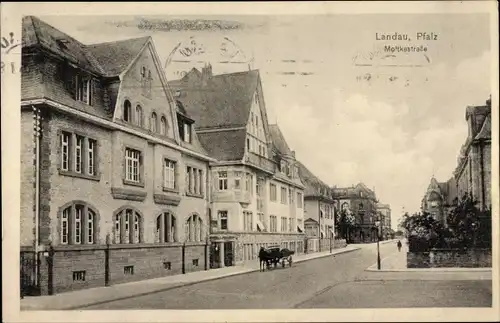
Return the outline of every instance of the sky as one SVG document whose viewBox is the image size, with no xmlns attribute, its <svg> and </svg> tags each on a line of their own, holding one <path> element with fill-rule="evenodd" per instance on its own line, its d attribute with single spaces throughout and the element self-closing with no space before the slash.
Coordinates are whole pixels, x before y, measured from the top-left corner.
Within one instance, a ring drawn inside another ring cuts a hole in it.
<svg viewBox="0 0 500 323">
<path fill-rule="evenodd" d="M 479 14 L 339 14 L 334 15 L 284 16 L 203 16 L 204 20 L 225 21 L 232 28 L 217 27 L 206 30 L 188 27 L 165 30 L 159 22 L 171 22 L 176 19 L 195 20 L 200 17 L 186 16 L 86 16 L 42 16 L 41 19 L 86 44 L 151 35 L 169 80 L 180 78 L 184 72 L 211 62 L 215 74 L 256 69 L 260 71 L 269 122 L 278 124 L 297 158 L 328 185 L 340 187 L 352 186 L 361 181 L 374 190 L 380 202 L 391 205 L 393 229 L 404 211 L 419 212 L 420 202 L 433 174 L 439 182 L 448 180 L 456 166 L 459 151 L 467 136 L 465 106 L 484 104 L 491 92 L 490 79 L 491 52 L 488 16 Z M 426 52 L 384 52 L 384 45 L 423 46 Z M 410 41 L 377 40 L 381 35 L 408 34 Z M 417 32 L 429 34 L 429 39 L 417 41 Z M 154 28 L 144 30 L 145 21 Z"/>
</svg>

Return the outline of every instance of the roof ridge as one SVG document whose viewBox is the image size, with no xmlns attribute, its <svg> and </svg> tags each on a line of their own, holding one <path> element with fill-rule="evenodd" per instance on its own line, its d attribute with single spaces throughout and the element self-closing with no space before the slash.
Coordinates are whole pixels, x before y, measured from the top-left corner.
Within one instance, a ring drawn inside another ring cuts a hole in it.
<svg viewBox="0 0 500 323">
<path fill-rule="evenodd" d="M 136 41 L 134 40 L 144 39 L 148 39 L 152 37 L 150 36 L 142 36 L 140 37 L 128 38 L 120 40 L 109 41 L 105 42 L 94 43 L 86 44 L 82 44 L 86 47 L 91 47 L 95 46 L 104 45 L 116 44 L 121 42 Z"/>
<path fill-rule="evenodd" d="M 34 28 L 34 22 L 36 21 L 39 23 L 46 24 L 44 25 L 48 26 L 53 29 L 59 31 L 57 32 L 61 33 L 75 42 L 81 47 L 85 47 L 85 45 L 75 38 L 63 31 L 59 29 L 48 23 L 36 16 L 32 15 L 31 17 Z M 38 34 L 37 36 L 37 41 L 38 39 Z"/>
</svg>

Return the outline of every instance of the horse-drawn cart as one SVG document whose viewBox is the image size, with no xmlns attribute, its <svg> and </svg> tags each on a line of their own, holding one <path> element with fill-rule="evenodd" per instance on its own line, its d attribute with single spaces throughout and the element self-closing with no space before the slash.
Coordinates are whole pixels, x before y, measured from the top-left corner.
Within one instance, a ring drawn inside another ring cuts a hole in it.
<svg viewBox="0 0 500 323">
<path fill-rule="evenodd" d="M 291 267 L 293 263 L 293 257 L 294 251 L 290 250 L 286 248 L 281 249 L 279 246 L 274 246 L 267 248 L 261 248 L 259 252 L 260 271 L 270 268 L 273 263 L 275 269 L 280 262 L 283 268 L 286 266 L 286 262 Z"/>
</svg>

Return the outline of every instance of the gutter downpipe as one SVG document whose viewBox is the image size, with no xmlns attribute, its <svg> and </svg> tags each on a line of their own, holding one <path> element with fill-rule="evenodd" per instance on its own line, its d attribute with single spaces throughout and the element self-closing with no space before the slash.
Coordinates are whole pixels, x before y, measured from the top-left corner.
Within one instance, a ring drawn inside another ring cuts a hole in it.
<svg viewBox="0 0 500 323">
<path fill-rule="evenodd" d="M 481 196 L 482 194 L 481 208 L 483 211 L 486 207 L 485 194 L 484 172 L 484 153 L 483 149 L 484 147 L 484 143 L 481 139 L 479 147 L 480 153 L 480 161 L 481 181 Z"/>
<path fill-rule="evenodd" d="M 41 119 L 40 114 L 40 109 L 32 105 L 34 122 L 35 148 L 35 237 L 34 241 L 35 259 L 35 286 L 38 286 L 39 281 L 38 277 L 39 269 L 39 234 L 40 200 L 40 144 L 41 128 L 40 123 Z"/>
</svg>

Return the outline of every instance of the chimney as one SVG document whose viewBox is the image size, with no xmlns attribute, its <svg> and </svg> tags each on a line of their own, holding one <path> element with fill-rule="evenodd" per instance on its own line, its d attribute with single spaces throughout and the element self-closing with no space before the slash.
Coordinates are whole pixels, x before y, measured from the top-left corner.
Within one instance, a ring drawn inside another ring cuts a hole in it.
<svg viewBox="0 0 500 323">
<path fill-rule="evenodd" d="M 206 64 L 205 65 L 202 69 L 202 81 L 204 85 L 206 85 L 208 81 L 212 78 L 212 67 L 210 63 Z"/>
</svg>

